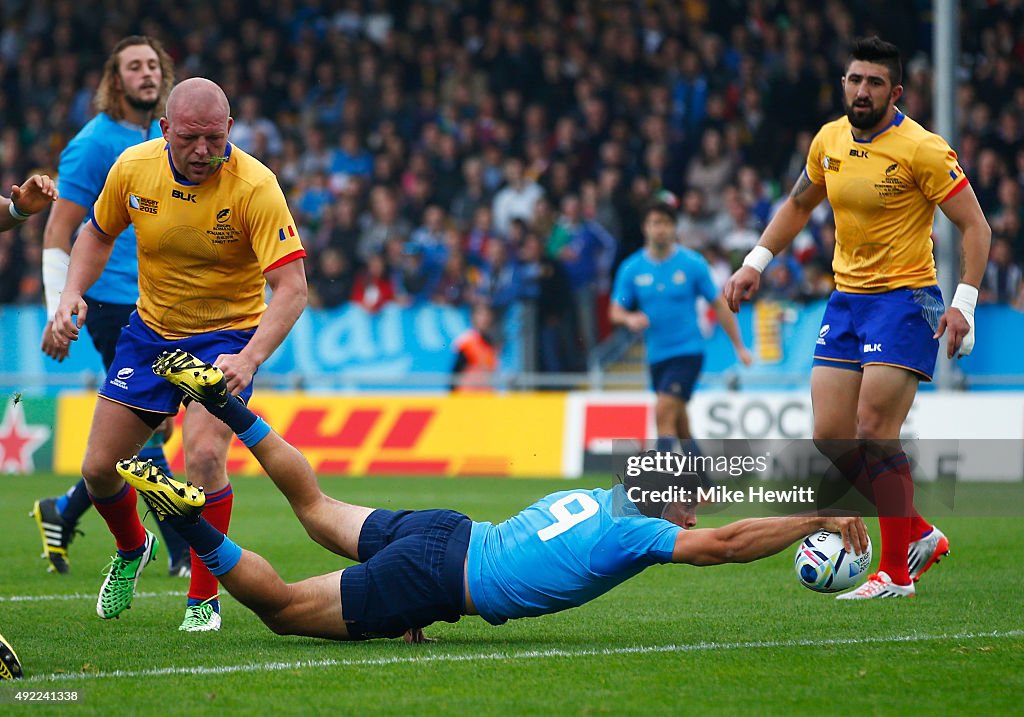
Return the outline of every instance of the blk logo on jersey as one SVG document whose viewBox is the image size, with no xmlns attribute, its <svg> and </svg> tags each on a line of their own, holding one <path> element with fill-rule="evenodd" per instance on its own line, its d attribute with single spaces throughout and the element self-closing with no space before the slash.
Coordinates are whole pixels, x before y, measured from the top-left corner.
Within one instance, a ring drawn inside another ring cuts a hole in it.
<svg viewBox="0 0 1024 717">
<path fill-rule="evenodd" d="M 863 353 L 869 353 L 880 352 L 882 349 L 882 343 L 874 343 L 872 344 L 863 344 Z"/>
<path fill-rule="evenodd" d="M 279 229 L 279 241 L 286 241 L 286 239 L 291 237 L 295 237 L 296 235 L 295 231 L 292 225 L 287 225 L 287 227 Z"/>
<path fill-rule="evenodd" d="M 173 189 L 172 192 L 172 197 L 174 198 L 193 203 L 197 203 L 196 200 L 196 195 L 193 193 L 187 193 L 177 189 Z"/>
<path fill-rule="evenodd" d="M 859 158 L 863 158 L 867 159 L 869 155 L 867 151 L 862 149 L 851 148 L 849 152 L 849 156 Z"/>
</svg>

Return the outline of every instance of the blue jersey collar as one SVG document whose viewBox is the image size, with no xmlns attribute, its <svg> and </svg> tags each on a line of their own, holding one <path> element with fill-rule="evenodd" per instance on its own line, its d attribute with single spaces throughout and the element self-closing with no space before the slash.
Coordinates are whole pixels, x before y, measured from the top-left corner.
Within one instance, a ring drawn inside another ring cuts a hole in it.
<svg viewBox="0 0 1024 717">
<path fill-rule="evenodd" d="M 186 186 L 198 186 L 199 183 L 190 181 L 177 171 L 173 163 L 169 150 L 169 144 L 165 144 L 165 151 L 167 155 L 168 163 L 173 177 L 176 182 Z M 225 163 L 231 158 L 232 146 L 229 141 L 226 146 L 225 155 Z M 219 172 L 224 163 L 222 163 L 211 176 Z"/>
<path fill-rule="evenodd" d="M 887 125 L 866 139 L 860 140 L 853 136 L 853 141 L 856 143 L 869 143 L 892 127 L 900 126 L 906 115 L 897 109 L 896 113 L 892 121 Z"/>
<path fill-rule="evenodd" d="M 658 260 L 654 258 L 646 246 L 643 249 L 644 257 L 651 263 L 657 265 L 661 265 L 675 257 L 680 251 L 680 247 L 676 244 L 670 253 L 662 260 Z"/>
</svg>

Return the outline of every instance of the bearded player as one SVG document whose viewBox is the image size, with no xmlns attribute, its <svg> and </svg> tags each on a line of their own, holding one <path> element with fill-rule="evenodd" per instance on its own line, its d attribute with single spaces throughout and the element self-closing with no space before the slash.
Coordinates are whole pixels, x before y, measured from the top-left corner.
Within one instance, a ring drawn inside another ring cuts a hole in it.
<svg viewBox="0 0 1024 717">
<path fill-rule="evenodd" d="M 761 273 L 773 256 L 789 245 L 807 222 L 811 212 L 826 196 L 835 213 L 836 247 L 833 265 L 837 288 L 828 301 L 814 355 L 811 384 L 815 442 L 851 482 L 873 498 L 879 513 L 882 547 L 879 569 L 860 587 L 837 598 L 854 600 L 914 596 L 916 581 L 949 550 L 949 539 L 914 510 L 912 474 L 898 438 L 921 381 L 931 381 L 941 338 L 946 335 L 946 357 L 969 355 L 974 345 L 974 312 L 992 235 L 974 192 L 948 143 L 899 111 L 902 69 L 898 48 L 873 36 L 854 41 L 842 85 L 846 116 L 824 125 L 813 140 L 804 172 L 755 247 L 727 283 L 724 293 L 733 311 L 757 292 Z M 947 309 L 937 285 L 931 233 L 936 205 L 963 235 L 962 279 Z"/>
</svg>

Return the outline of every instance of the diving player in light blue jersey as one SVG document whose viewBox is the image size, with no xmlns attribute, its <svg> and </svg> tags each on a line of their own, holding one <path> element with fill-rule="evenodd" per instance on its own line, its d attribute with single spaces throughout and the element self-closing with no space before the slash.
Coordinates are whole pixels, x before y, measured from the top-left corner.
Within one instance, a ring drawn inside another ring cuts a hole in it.
<svg viewBox="0 0 1024 717">
<path fill-rule="evenodd" d="M 43 273 L 48 319 L 42 338 L 42 352 L 59 362 L 66 358 L 70 347 L 58 345 L 52 336 L 52 322 L 67 275 L 72 239 L 100 194 L 111 166 L 125 149 L 161 135 L 158 118 L 173 82 L 173 64 L 158 41 L 144 36 L 128 36 L 117 44 L 107 61 L 94 100 L 99 113 L 82 128 L 61 153 L 58 176 L 59 198 L 51 212 L 44 232 Z M 139 296 L 136 239 L 131 226 L 115 239 L 111 259 L 86 298 L 89 307 L 87 328 L 107 371 L 111 366 L 119 333 L 126 324 Z M 32 513 L 38 525 L 49 570 L 65 574 L 69 569 L 68 546 L 75 534 L 78 521 L 91 505 L 84 481 L 80 481 L 62 496 L 41 499 L 35 503 Z M 187 546 L 172 530 L 165 533 L 171 575 L 187 577 L 191 571 Z M 174 424 L 169 421 L 140 452 L 168 469 L 161 445 Z"/>
<path fill-rule="evenodd" d="M 200 488 L 174 480 L 153 464 L 136 458 L 118 462 L 117 472 L 140 493 L 160 521 L 171 524 L 188 542 L 225 589 L 255 613 L 276 633 L 344 640 L 405 636 L 408 641 L 423 641 L 423 627 L 440 620 L 455 622 L 463 615 L 479 614 L 491 624 L 554 612 L 586 603 L 653 564 L 674 562 L 701 566 L 747 562 L 775 554 L 815 530 L 841 532 L 846 547 L 860 553 L 867 547 L 866 527 L 859 517 L 806 516 L 746 519 L 718 528 L 696 530 L 695 505 L 687 502 L 661 502 L 648 473 L 610 490 L 574 490 L 551 494 L 501 524 L 473 523 L 467 516 L 452 510 L 396 511 L 345 504 L 323 494 L 307 459 L 229 392 L 221 370 L 179 350 L 159 356 L 153 371 L 202 404 L 237 434 L 281 491 L 311 538 L 332 552 L 360 562 L 355 566 L 295 583 L 285 583 L 264 558 L 240 547 L 200 516 L 206 499 Z"/>
<path fill-rule="evenodd" d="M 718 321 L 728 336 L 740 361 L 748 366 L 754 361 L 742 341 L 736 319 L 712 280 L 707 262 L 700 254 L 677 244 L 675 232 L 676 210 L 666 201 L 656 201 L 646 209 L 643 221 L 645 247 L 627 258 L 617 271 L 609 309 L 610 322 L 644 334 L 652 386 L 657 395 L 655 408 L 659 450 L 674 450 L 677 438 L 685 451 L 696 452 L 696 447 L 691 443 L 687 407 L 703 363 L 704 343 L 697 320 L 697 300 L 700 296 L 713 305 Z"/>
</svg>

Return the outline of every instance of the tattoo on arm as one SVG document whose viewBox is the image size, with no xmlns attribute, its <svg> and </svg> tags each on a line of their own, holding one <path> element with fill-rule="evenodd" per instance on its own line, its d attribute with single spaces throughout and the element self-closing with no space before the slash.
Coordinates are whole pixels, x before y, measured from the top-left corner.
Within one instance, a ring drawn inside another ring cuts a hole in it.
<svg viewBox="0 0 1024 717">
<path fill-rule="evenodd" d="M 796 199 L 813 185 L 806 172 L 801 172 L 797 180 L 790 193 L 790 198 Z"/>
</svg>

